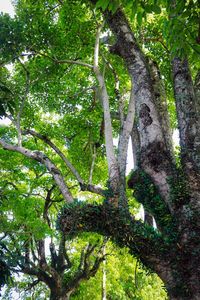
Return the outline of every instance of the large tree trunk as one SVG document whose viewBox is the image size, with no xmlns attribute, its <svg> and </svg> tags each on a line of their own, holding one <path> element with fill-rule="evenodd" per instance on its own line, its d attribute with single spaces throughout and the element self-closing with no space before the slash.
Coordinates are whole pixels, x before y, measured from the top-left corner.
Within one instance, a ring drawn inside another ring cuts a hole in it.
<svg viewBox="0 0 200 300">
<path fill-rule="evenodd" d="M 70 298 L 70 293 L 69 295 L 65 295 L 63 296 L 55 293 L 51 293 L 50 298 L 50 300 L 69 300 Z"/>
<path fill-rule="evenodd" d="M 146 173 L 150 175 L 153 181 L 157 187 L 162 197 L 166 203 L 172 214 L 174 209 L 174 207 L 169 198 L 170 187 L 166 178 L 173 175 L 173 158 L 172 156 L 170 136 L 168 128 L 168 122 L 165 122 L 165 130 L 163 126 L 164 121 L 167 120 L 166 113 L 166 107 L 158 113 L 158 102 L 162 105 L 165 105 L 164 101 L 158 101 L 155 94 L 152 78 L 148 62 L 139 47 L 127 20 L 122 11 L 119 8 L 114 15 L 107 11 L 104 13 L 107 21 L 111 29 L 116 37 L 116 41 L 115 45 L 111 47 L 111 51 L 115 54 L 119 55 L 123 58 L 128 70 L 133 86 L 133 92 L 136 105 L 136 113 L 138 121 L 138 130 L 140 142 L 140 146 L 139 165 Z M 165 110 L 165 115 L 161 113 Z M 167 133 L 167 139 L 165 136 Z"/>
<path fill-rule="evenodd" d="M 187 59 L 181 59 L 177 57 L 173 59 L 172 65 L 173 69 L 174 87 L 175 101 L 176 99 L 177 114 L 179 130 L 180 138 L 181 154 L 182 164 L 187 178 L 191 196 L 194 203 L 195 202 L 200 201 L 200 157 L 199 159 L 200 151 L 200 117 L 198 109 L 198 94 L 196 88 L 196 95 L 195 93 L 191 76 Z"/>
<path fill-rule="evenodd" d="M 59 217 L 58 223 L 62 231 L 67 234 L 85 230 L 95 232 L 112 237 L 119 246 L 125 246 L 129 248 L 131 253 L 139 257 L 142 263 L 158 274 L 165 284 L 170 300 L 195 300 L 200 299 L 200 206 L 199 152 L 200 141 L 198 84 L 195 94 L 187 60 L 182 61 L 178 58 L 173 59 L 174 88 L 181 143 L 181 171 L 175 166 L 168 115 L 164 90 L 158 70 L 157 65 L 148 61 L 139 46 L 124 14 L 120 8 L 114 13 L 104 10 L 104 16 L 116 39 L 115 45 L 111 47 L 111 52 L 122 57 L 127 67 L 133 87 L 134 100 L 136 105 L 137 127 L 132 132 L 132 139 L 135 150 L 135 156 L 137 169 L 133 173 L 129 181 L 129 187 L 133 189 L 135 198 L 144 205 L 147 212 L 147 223 L 136 221 L 130 214 L 122 213 L 119 207 L 113 207 L 109 201 L 100 206 L 77 204 L 77 207 L 71 206 L 64 208 Z M 159 230 L 154 230 L 149 218 L 149 212 L 155 219 Z M 186 177 L 181 173 L 182 169 L 186 172 Z M 97 0 L 91 0 L 94 4 Z"/>
<path fill-rule="evenodd" d="M 181 274 L 183 273 L 176 270 L 178 269 L 174 270 L 173 279 L 171 282 L 164 282 L 167 290 L 168 294 L 170 300 L 199 300 L 200 298 L 199 274 L 197 274 L 193 269 L 194 274 L 191 274 L 189 279 L 188 276 L 189 274 L 188 269 L 185 274 Z"/>
</svg>

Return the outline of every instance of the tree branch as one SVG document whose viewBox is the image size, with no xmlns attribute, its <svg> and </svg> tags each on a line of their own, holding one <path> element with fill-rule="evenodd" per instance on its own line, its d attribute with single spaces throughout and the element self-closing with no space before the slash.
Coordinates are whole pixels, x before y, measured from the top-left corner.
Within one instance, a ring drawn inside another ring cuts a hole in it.
<svg viewBox="0 0 200 300">
<path fill-rule="evenodd" d="M 63 60 L 59 60 L 56 58 L 50 56 L 44 53 L 40 52 L 38 52 L 34 50 L 33 52 L 36 54 L 40 55 L 49 59 L 55 63 L 58 64 L 70 64 L 83 66 L 88 68 L 93 69 L 93 65 L 83 62 L 74 60 L 66 60 L 68 59 Z"/>
<path fill-rule="evenodd" d="M 88 181 L 90 186 L 92 183 L 92 178 L 95 164 L 96 156 L 96 148 L 95 144 L 92 148 L 92 160 L 90 170 L 89 179 L 90 180 Z"/>
<path fill-rule="evenodd" d="M 23 147 L 16 146 L 11 144 L 7 144 L 6 142 L 0 139 L 0 144 L 4 149 L 20 153 L 27 157 L 39 162 L 45 165 L 48 170 L 52 175 L 64 198 L 67 202 L 73 202 L 73 198 L 62 176 L 60 171 L 59 170 L 51 160 L 43 153 L 39 151 L 32 151 Z"/>
<path fill-rule="evenodd" d="M 48 215 L 48 211 L 52 203 L 51 196 L 52 193 L 56 186 L 54 184 L 47 192 L 46 198 L 45 199 L 45 203 L 43 211 L 43 217 L 47 222 L 49 227 L 51 228 L 51 225 L 50 220 Z"/>
<path fill-rule="evenodd" d="M 93 193 L 99 194 L 99 195 L 103 196 L 105 195 L 104 190 L 101 189 L 101 188 L 94 185 L 89 184 L 85 184 L 82 178 L 76 169 L 71 163 L 60 149 L 50 140 L 47 137 L 32 130 L 28 129 L 28 130 L 23 131 L 23 134 L 31 134 L 31 135 L 36 137 L 43 141 L 51 147 L 60 157 L 63 160 L 65 164 L 70 170 L 77 180 L 80 186 L 82 191 L 89 191 Z"/>
<path fill-rule="evenodd" d="M 101 27 L 99 26 L 96 34 L 96 38 L 94 52 L 94 72 L 98 81 L 100 87 L 100 91 L 102 100 L 104 116 L 105 132 L 106 154 L 108 163 L 109 177 L 110 185 L 114 193 L 114 194 L 118 194 L 119 173 L 118 166 L 114 151 L 113 139 L 112 128 L 111 117 L 110 113 L 109 100 L 107 91 L 104 78 L 101 72 L 100 71 L 98 64 L 99 50 L 99 40 L 101 31 Z M 117 205 L 116 200 L 114 195 L 113 201 L 115 202 L 116 206 Z"/>
<path fill-rule="evenodd" d="M 104 259 L 104 257 L 102 249 L 99 251 L 98 256 L 95 257 L 94 264 L 90 259 L 97 245 L 93 245 L 89 244 L 84 248 L 83 248 L 81 253 L 80 262 L 77 272 L 75 272 L 74 276 L 70 279 L 66 287 L 65 286 L 66 291 L 72 291 L 76 289 L 83 280 L 87 280 L 91 277 L 95 275 L 99 268 L 100 264 Z"/>
<path fill-rule="evenodd" d="M 133 81 L 132 84 L 129 103 L 128 109 L 128 111 L 125 121 L 124 119 L 122 130 L 119 139 L 118 157 L 120 172 L 120 177 L 125 178 L 126 166 L 127 155 L 128 147 L 129 140 L 131 132 L 133 128 L 134 121 L 135 115 L 135 98 L 133 88 Z"/>
<path fill-rule="evenodd" d="M 76 207 L 68 205 L 64 207 L 58 218 L 58 224 L 59 228 L 62 232 L 71 236 L 75 235 L 79 232 L 86 231 L 96 232 L 105 236 L 110 237 L 120 246 L 127 246 L 133 255 L 140 258 L 142 262 L 153 270 L 160 273 L 161 272 L 156 269 L 163 264 L 168 265 L 168 251 L 170 251 L 170 247 L 160 234 L 159 234 L 152 228 L 139 221 L 137 221 L 129 215 L 125 215 L 118 209 L 109 204 L 105 204 L 100 206 L 94 205 L 78 203 Z M 161 249 L 169 249 L 165 252 Z"/>
</svg>

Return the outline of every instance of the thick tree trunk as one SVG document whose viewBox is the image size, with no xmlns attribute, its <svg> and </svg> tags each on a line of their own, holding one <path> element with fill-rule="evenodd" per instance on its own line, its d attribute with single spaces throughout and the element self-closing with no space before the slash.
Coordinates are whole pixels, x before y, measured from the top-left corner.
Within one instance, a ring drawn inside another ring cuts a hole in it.
<svg viewBox="0 0 200 300">
<path fill-rule="evenodd" d="M 50 300 L 69 300 L 70 298 L 70 293 L 69 295 L 65 295 L 63 296 L 55 293 L 51 293 L 50 298 Z"/>
<path fill-rule="evenodd" d="M 152 179 L 169 208 L 172 214 L 174 209 L 169 197 L 170 188 L 167 179 L 173 172 L 173 159 L 169 148 L 169 144 L 166 140 L 165 136 L 166 132 L 163 128 L 163 120 L 166 119 L 165 116 L 158 113 L 158 102 L 155 97 L 151 75 L 149 69 L 148 63 L 144 55 L 140 49 L 128 23 L 122 11 L 119 8 L 114 15 L 107 11 L 104 13 L 107 21 L 116 38 L 116 44 L 110 48 L 112 52 L 119 55 L 123 58 L 128 70 L 133 86 L 133 92 L 136 105 L 136 111 L 138 122 L 138 129 L 140 141 L 140 153 L 139 162 L 142 169 L 151 176 Z"/>
<path fill-rule="evenodd" d="M 187 59 L 183 60 L 177 57 L 173 59 L 172 65 L 173 69 L 174 87 L 174 91 L 176 103 L 178 123 L 179 129 L 180 138 L 181 154 L 182 164 L 187 177 L 191 195 L 193 202 L 200 201 L 200 157 L 199 159 L 200 151 L 200 118 L 198 110 L 198 104 L 197 93 L 195 93 Z"/>
<path fill-rule="evenodd" d="M 199 278 L 199 274 L 193 274 L 190 279 L 190 281 L 188 281 L 187 274 L 183 277 L 181 277 L 179 273 L 176 272 L 176 278 L 174 278 L 174 281 L 169 283 L 165 283 L 168 293 L 169 299 L 172 300 L 199 300 L 200 298 L 200 293 Z"/>
</svg>

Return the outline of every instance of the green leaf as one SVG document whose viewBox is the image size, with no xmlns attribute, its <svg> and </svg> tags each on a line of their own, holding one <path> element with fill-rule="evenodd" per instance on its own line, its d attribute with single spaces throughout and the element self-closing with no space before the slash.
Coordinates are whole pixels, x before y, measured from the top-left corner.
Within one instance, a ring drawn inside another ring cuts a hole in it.
<svg viewBox="0 0 200 300">
<path fill-rule="evenodd" d="M 138 12 L 137 15 L 137 22 L 140 27 L 142 25 L 143 13 L 142 12 Z"/>
<path fill-rule="evenodd" d="M 109 4 L 110 0 L 98 0 L 96 4 L 96 8 L 102 8 L 102 9 L 104 12 L 107 8 Z"/>
<path fill-rule="evenodd" d="M 160 14 L 161 13 L 161 9 L 160 6 L 156 5 L 152 5 L 152 8 L 151 6 L 152 11 L 156 13 L 156 14 Z"/>
</svg>

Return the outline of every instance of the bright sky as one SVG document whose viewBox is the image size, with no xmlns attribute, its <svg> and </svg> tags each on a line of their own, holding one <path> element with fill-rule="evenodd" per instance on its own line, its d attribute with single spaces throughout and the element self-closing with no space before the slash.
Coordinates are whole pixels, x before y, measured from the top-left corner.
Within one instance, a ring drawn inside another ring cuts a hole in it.
<svg viewBox="0 0 200 300">
<path fill-rule="evenodd" d="M 10 0 L 0 0 L 0 12 L 8 13 L 12 16 L 14 16 L 14 9 L 11 2 L 13 1 Z"/>
</svg>

